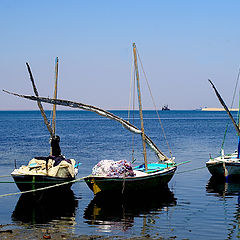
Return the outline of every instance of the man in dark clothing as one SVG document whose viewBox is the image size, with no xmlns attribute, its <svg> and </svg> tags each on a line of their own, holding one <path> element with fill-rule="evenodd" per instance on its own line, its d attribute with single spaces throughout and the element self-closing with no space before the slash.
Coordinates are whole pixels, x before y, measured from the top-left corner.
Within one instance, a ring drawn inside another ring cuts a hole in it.
<svg viewBox="0 0 240 240">
<path fill-rule="evenodd" d="M 51 138 L 50 143 L 51 141 L 52 154 L 53 155 L 49 157 L 54 160 L 54 164 L 53 165 L 54 167 L 60 164 L 63 160 L 71 164 L 71 160 L 67 159 L 65 159 L 65 157 L 61 155 L 61 150 L 59 145 L 60 141 L 60 137 L 58 136 Z"/>
<path fill-rule="evenodd" d="M 53 156 L 57 157 L 61 155 L 61 150 L 59 145 L 60 141 L 60 137 L 58 136 L 54 136 L 56 137 L 51 138 L 51 144 L 52 152 L 52 156 Z"/>
</svg>

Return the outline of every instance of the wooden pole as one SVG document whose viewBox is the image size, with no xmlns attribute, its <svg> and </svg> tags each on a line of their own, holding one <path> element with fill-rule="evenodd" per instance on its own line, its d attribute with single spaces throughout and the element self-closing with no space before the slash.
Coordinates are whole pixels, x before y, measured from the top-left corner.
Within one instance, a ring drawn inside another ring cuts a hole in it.
<svg viewBox="0 0 240 240">
<path fill-rule="evenodd" d="M 55 69 L 55 85 L 54 94 L 54 98 L 52 99 L 56 99 L 57 97 L 57 89 L 58 73 L 58 57 L 56 58 Z M 54 137 L 56 134 L 56 104 L 54 104 L 53 107 L 53 111 L 52 126 Z"/>
<path fill-rule="evenodd" d="M 220 102 L 229 116 L 237 132 L 238 136 L 240 136 L 240 130 L 233 117 L 231 113 L 223 100 L 219 93 L 210 79 L 208 79 L 214 90 Z"/>
<path fill-rule="evenodd" d="M 142 134 L 142 131 L 127 121 L 109 112 L 91 105 L 87 105 L 82 103 L 59 99 L 53 100 L 55 99 L 40 97 L 32 96 L 22 95 L 4 90 L 3 91 L 3 92 L 16 96 L 30 100 L 35 101 L 45 102 L 46 103 L 59 105 L 63 106 L 67 106 L 71 108 L 77 108 L 92 112 L 94 112 L 99 115 L 110 119 L 113 120 L 117 121 L 122 124 L 122 126 L 126 128 L 128 130 L 137 134 Z M 145 134 L 145 138 L 146 142 L 155 153 L 164 160 L 168 159 L 158 148 L 152 140 Z"/>
<path fill-rule="evenodd" d="M 145 170 L 146 171 L 148 170 L 147 163 L 146 147 L 145 136 L 144 130 L 143 117 L 142 109 L 141 96 L 140 87 L 139 76 L 137 60 L 136 47 L 135 43 L 133 43 L 133 44 L 134 62 L 136 75 L 137 83 L 138 94 L 139 110 L 140 117 L 141 123 L 141 130 L 142 132 L 141 137 L 142 135 L 143 152 L 144 156 Z"/>
<path fill-rule="evenodd" d="M 49 122 L 45 113 L 42 105 L 40 101 L 37 101 L 38 106 L 40 110 L 42 117 L 43 115 L 44 122 L 46 125 L 51 136 L 51 137 L 53 136 L 53 132 Z M 30 67 L 28 63 L 26 63 L 27 67 L 30 77 L 30 78 L 33 88 L 36 98 L 37 97 L 39 96 L 34 80 Z"/>
<path fill-rule="evenodd" d="M 240 112 L 240 99 L 237 101 L 239 101 L 238 104 L 238 128 L 240 131 L 240 114 L 239 116 Z M 237 157 L 239 160 L 240 154 L 240 137 L 238 134 L 238 152 Z M 240 74 L 240 69 L 239 67 L 239 72 L 238 73 L 236 86 L 235 90 L 236 90 Z"/>
</svg>

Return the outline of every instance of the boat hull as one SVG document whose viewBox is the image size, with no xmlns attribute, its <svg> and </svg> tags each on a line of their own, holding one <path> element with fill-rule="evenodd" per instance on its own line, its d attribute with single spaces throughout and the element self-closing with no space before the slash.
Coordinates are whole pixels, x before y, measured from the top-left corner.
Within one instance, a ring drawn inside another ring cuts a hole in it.
<svg viewBox="0 0 240 240">
<path fill-rule="evenodd" d="M 240 160 L 238 159 L 230 160 L 232 159 L 226 159 L 228 160 L 223 159 L 221 160 L 216 158 L 216 160 L 209 160 L 206 164 L 207 167 L 212 176 L 218 178 L 236 178 L 240 177 Z"/>
<path fill-rule="evenodd" d="M 66 178 L 54 177 L 43 175 L 23 175 L 11 174 L 16 184 L 20 191 L 25 191 L 34 190 L 36 189 L 43 188 L 51 186 L 58 184 L 60 184 L 74 180 L 74 178 Z M 67 188 L 71 188 L 72 183 L 71 182 L 68 184 L 64 184 L 64 185 L 53 188 L 51 189 L 57 189 L 62 188 L 66 189 Z"/>
<path fill-rule="evenodd" d="M 156 189 L 166 187 L 168 183 L 171 179 L 176 171 L 176 167 L 172 167 L 168 169 L 163 171 L 158 171 L 154 173 L 148 174 L 145 176 L 134 177 L 118 178 L 107 177 L 95 176 L 91 175 L 84 178 L 84 179 L 88 186 L 94 193 L 96 195 L 100 193 L 114 192 L 123 193 L 128 193 L 147 191 Z"/>
</svg>

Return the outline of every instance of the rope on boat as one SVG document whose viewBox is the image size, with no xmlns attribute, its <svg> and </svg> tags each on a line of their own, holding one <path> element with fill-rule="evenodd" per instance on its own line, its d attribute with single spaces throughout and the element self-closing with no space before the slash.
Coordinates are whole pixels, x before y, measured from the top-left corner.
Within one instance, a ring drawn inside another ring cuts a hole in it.
<svg viewBox="0 0 240 240">
<path fill-rule="evenodd" d="M 2 175 L 4 176 L 0 176 L 0 178 L 11 177 L 11 175 Z"/>
<path fill-rule="evenodd" d="M 51 186 L 40 188 L 32 190 L 31 190 L 20 192 L 5 194 L 0 195 L 0 198 L 10 196 L 22 194 L 31 193 L 39 191 L 43 191 L 44 190 L 53 188 L 65 185 L 72 183 L 79 182 L 77 181 L 81 181 L 85 178 L 83 177 L 84 178 L 79 178 L 74 180 L 62 183 L 53 185 Z"/>
<path fill-rule="evenodd" d="M 141 65 L 142 70 L 148 87 L 150 94 L 155 110 L 157 114 L 160 125 L 162 129 L 163 135 L 169 151 L 171 158 L 173 158 L 172 154 L 172 150 L 171 149 L 168 141 L 167 138 L 162 122 L 162 121 L 158 112 L 155 101 L 154 100 L 154 99 L 150 86 L 146 73 L 145 73 L 141 59 L 137 49 L 136 48 L 137 52 L 138 58 Z"/>
</svg>

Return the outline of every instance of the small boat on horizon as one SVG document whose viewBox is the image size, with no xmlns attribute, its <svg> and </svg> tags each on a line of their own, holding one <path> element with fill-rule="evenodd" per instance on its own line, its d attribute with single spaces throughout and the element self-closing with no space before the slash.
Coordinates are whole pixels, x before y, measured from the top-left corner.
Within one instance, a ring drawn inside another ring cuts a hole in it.
<svg viewBox="0 0 240 240">
<path fill-rule="evenodd" d="M 169 111 L 171 109 L 167 106 L 169 105 L 165 105 L 162 107 L 162 111 Z"/>
</svg>

